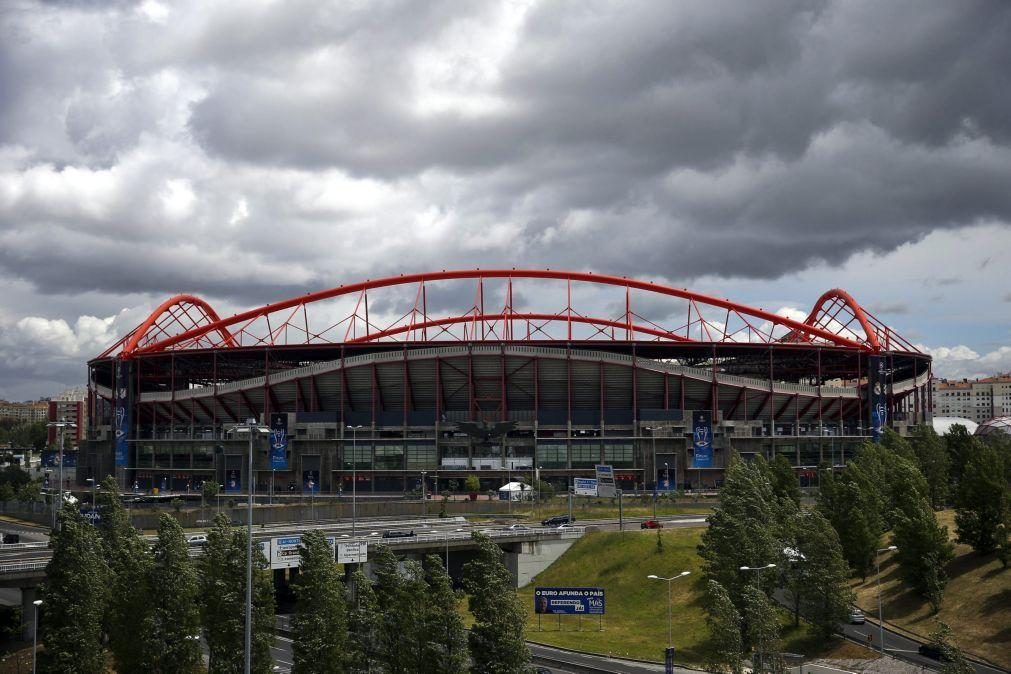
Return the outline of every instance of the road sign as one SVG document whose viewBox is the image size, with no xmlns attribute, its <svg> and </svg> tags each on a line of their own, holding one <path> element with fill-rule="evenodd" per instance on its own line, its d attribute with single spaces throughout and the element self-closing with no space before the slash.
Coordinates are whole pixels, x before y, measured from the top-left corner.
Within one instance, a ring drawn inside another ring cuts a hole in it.
<svg viewBox="0 0 1011 674">
<path fill-rule="evenodd" d="M 270 554 L 269 558 L 272 569 L 295 568 L 300 565 L 300 555 L 298 549 L 301 543 L 301 536 L 291 536 L 270 539 Z M 336 537 L 327 537 L 327 541 L 331 549 L 334 550 L 336 545 Z"/>
<path fill-rule="evenodd" d="M 595 465 L 597 485 L 597 495 L 601 497 L 610 498 L 615 497 L 617 493 L 612 465 Z"/>
<path fill-rule="evenodd" d="M 584 478 L 576 477 L 574 480 L 574 491 L 575 495 L 593 496 L 597 496 L 597 480 L 593 478 Z"/>
<path fill-rule="evenodd" d="M 363 563 L 367 561 L 367 555 L 368 541 L 350 541 L 337 543 L 337 562 L 341 564 L 356 563 Z"/>
<path fill-rule="evenodd" d="M 534 589 L 535 613 L 548 614 L 603 615 L 605 611 L 605 593 L 603 588 L 575 588 L 553 587 L 539 587 Z"/>
</svg>

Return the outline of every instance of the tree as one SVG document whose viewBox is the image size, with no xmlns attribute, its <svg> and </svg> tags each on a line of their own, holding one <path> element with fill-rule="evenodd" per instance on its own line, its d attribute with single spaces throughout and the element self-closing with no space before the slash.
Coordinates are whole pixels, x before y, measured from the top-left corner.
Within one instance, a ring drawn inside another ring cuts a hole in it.
<svg viewBox="0 0 1011 674">
<path fill-rule="evenodd" d="M 424 674 L 456 674 L 467 671 L 468 659 L 466 632 L 461 618 L 457 610 L 458 596 L 453 590 L 451 579 L 438 555 L 428 555 L 424 561 L 424 576 L 427 589 L 427 599 L 422 614 L 422 640 L 424 652 L 418 671 Z"/>
<path fill-rule="evenodd" d="M 769 474 L 774 496 L 789 499 L 799 506 L 801 495 L 799 481 L 793 468 L 785 456 L 777 455 L 769 465 Z"/>
<path fill-rule="evenodd" d="M 463 567 L 463 588 L 469 595 L 468 606 L 475 619 L 469 637 L 471 657 L 471 671 L 477 674 L 504 674 L 521 671 L 530 660 L 530 654 L 524 640 L 525 613 L 516 594 L 512 577 L 502 561 L 502 551 L 490 538 L 475 532 L 474 538 L 478 545 L 476 556 Z"/>
<path fill-rule="evenodd" d="M 239 674 L 244 668 L 246 563 L 247 539 L 245 530 L 233 528 L 224 514 L 218 514 L 208 535 L 208 541 L 199 564 L 200 578 L 201 615 L 209 656 L 208 674 Z M 273 588 L 266 562 L 261 553 L 254 551 L 252 626 L 252 657 L 251 670 L 259 674 L 267 674 L 271 669 L 270 648 L 273 640 L 274 610 Z"/>
<path fill-rule="evenodd" d="M 480 482 L 479 478 L 475 475 L 468 475 L 465 480 L 464 485 L 464 491 L 471 493 L 477 493 L 480 489 Z"/>
<path fill-rule="evenodd" d="M 378 636 L 382 619 L 377 598 L 371 583 L 362 570 L 358 569 L 352 575 L 352 600 L 349 605 L 348 618 L 348 648 L 345 660 L 348 672 L 362 673 L 375 671 L 373 664 L 378 660 Z"/>
<path fill-rule="evenodd" d="M 873 568 L 875 552 L 884 525 L 876 508 L 877 502 L 869 492 L 861 488 L 859 483 L 848 470 L 838 480 L 831 471 L 822 475 L 817 508 L 837 532 L 844 557 L 851 568 L 865 579 Z"/>
<path fill-rule="evenodd" d="M 973 449 L 978 443 L 978 439 L 968 432 L 965 426 L 955 423 L 943 437 L 949 461 L 949 475 L 952 486 L 957 489 L 957 485 L 961 479 L 964 467 Z"/>
<path fill-rule="evenodd" d="M 1004 477 L 1002 461 L 994 448 L 978 443 L 972 448 L 964 466 L 957 493 L 955 522 L 958 542 L 970 545 L 980 554 L 989 554 L 998 548 L 998 525 L 1002 523 L 1009 506 L 1008 484 Z"/>
<path fill-rule="evenodd" d="M 708 669 L 719 674 L 742 674 L 743 670 L 742 653 L 743 649 L 741 636 L 742 620 L 741 614 L 734 605 L 724 587 L 714 580 L 709 580 L 705 600 L 706 621 L 710 632 L 711 658 Z"/>
<path fill-rule="evenodd" d="M 105 653 L 101 638 L 101 625 L 106 599 L 108 570 L 101 555 L 101 543 L 94 529 L 74 508 L 62 509 L 59 518 L 59 526 L 49 540 L 54 553 L 46 569 L 46 580 L 41 589 L 45 610 L 45 617 L 40 626 L 40 637 L 45 646 L 38 656 L 39 672 L 98 674 L 105 671 Z"/>
<path fill-rule="evenodd" d="M 946 502 L 949 491 L 949 458 L 943 442 L 931 426 L 927 425 L 917 426 L 914 431 L 911 443 L 915 452 L 918 465 L 928 485 L 928 498 L 932 506 L 936 508 L 942 507 Z"/>
<path fill-rule="evenodd" d="M 1005 570 L 1007 568 L 1011 559 L 1011 539 L 1009 539 L 1008 530 L 1011 523 L 1011 517 L 1009 517 L 1009 512 L 1005 512 L 1004 521 L 997 526 L 997 544 L 996 555 Z"/>
<path fill-rule="evenodd" d="M 928 601 L 935 615 L 939 610 L 947 578 L 944 567 L 953 557 L 953 545 L 948 541 L 948 528 L 938 525 L 933 510 L 924 497 L 898 516 L 894 531 L 893 543 L 899 547 L 896 553 L 899 563 L 900 573 L 907 584 Z"/>
<path fill-rule="evenodd" d="M 781 566 L 785 587 L 794 609 L 794 623 L 798 626 L 801 613 L 811 622 L 824 639 L 830 636 L 846 617 L 847 609 L 853 598 L 847 582 L 849 571 L 843 555 L 838 535 L 830 523 L 817 510 L 797 512 L 791 522 L 791 535 L 784 543 L 784 553 Z"/>
<path fill-rule="evenodd" d="M 973 674 L 975 670 L 971 663 L 967 660 L 959 647 L 954 643 L 952 631 L 948 625 L 942 621 L 937 621 L 937 628 L 929 635 L 929 642 L 941 651 L 941 660 L 945 663 L 941 670 L 943 674 Z"/>
<path fill-rule="evenodd" d="M 293 674 L 342 674 L 345 670 L 343 661 L 347 634 L 347 609 L 341 576 L 333 557 L 333 552 L 321 530 L 313 530 L 303 535 L 299 549 L 300 559 L 299 575 L 294 587 L 297 602 L 295 615 L 291 621 L 294 634 L 292 648 L 294 661 Z"/>
<path fill-rule="evenodd" d="M 192 674 L 200 662 L 199 637 L 200 623 L 197 574 L 189 558 L 188 547 L 183 530 L 176 519 L 163 512 L 159 517 L 158 538 L 154 545 L 150 585 L 153 594 L 147 598 L 152 605 L 145 631 L 146 654 L 150 664 L 143 670 L 160 674 Z"/>
<path fill-rule="evenodd" d="M 897 455 L 913 462 L 916 458 L 916 453 L 911 443 L 891 428 L 885 428 L 880 439 L 880 444 Z"/>
<path fill-rule="evenodd" d="M 406 562 L 402 566 L 388 546 L 378 545 L 372 558 L 376 583 L 374 587 L 381 616 L 378 635 L 378 659 L 383 663 L 390 674 L 407 674 L 416 670 L 423 656 L 422 629 L 422 609 L 426 602 L 423 572 L 417 562 Z"/>
<path fill-rule="evenodd" d="M 130 522 L 129 515 L 121 501 L 116 480 L 109 476 L 103 482 L 97 496 L 98 508 L 101 517 L 99 527 L 105 561 L 110 571 L 109 596 L 105 625 L 110 647 L 119 671 L 144 671 L 150 663 L 150 654 L 147 650 L 145 635 L 152 609 L 150 585 L 153 561 L 149 547 Z"/>
<path fill-rule="evenodd" d="M 765 592 L 755 585 L 748 585 L 743 589 L 744 617 L 748 640 L 754 651 L 753 663 L 755 671 L 768 671 L 777 672 L 782 670 L 781 659 L 779 652 L 780 628 L 776 611 Z"/>
</svg>

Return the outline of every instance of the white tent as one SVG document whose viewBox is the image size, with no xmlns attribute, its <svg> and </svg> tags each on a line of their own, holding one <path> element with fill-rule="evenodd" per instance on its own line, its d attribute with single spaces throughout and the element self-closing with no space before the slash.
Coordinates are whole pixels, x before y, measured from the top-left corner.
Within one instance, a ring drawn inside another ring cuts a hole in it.
<svg viewBox="0 0 1011 674">
<path fill-rule="evenodd" d="M 520 482 L 509 482 L 498 489 L 500 500 L 510 500 L 515 501 L 528 500 L 532 500 L 534 496 L 534 490 L 531 485 Z"/>
</svg>

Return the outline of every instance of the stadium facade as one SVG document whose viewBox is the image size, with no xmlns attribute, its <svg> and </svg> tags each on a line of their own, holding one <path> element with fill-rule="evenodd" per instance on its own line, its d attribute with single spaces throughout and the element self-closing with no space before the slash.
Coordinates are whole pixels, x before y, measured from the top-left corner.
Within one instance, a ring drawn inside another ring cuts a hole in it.
<svg viewBox="0 0 1011 674">
<path fill-rule="evenodd" d="M 425 483 L 440 491 L 474 473 L 488 490 L 513 479 L 540 477 L 563 489 L 574 476 L 592 476 L 595 464 L 611 464 L 622 488 L 719 487 L 729 453 L 784 455 L 807 481 L 820 463 L 840 464 L 886 425 L 900 430 L 930 420 L 931 360 L 840 290 L 826 291 L 803 321 L 718 298 L 642 280 L 578 272 L 509 269 L 445 271 L 371 280 L 308 294 L 223 318 L 200 298 L 184 294 L 165 301 L 143 323 L 89 363 L 88 439 L 79 461 L 78 479 L 115 473 L 125 488 L 186 490 L 212 479 L 237 492 L 246 489 L 246 439 L 230 429 L 249 418 L 274 427 L 273 449 L 256 452 L 253 481 L 258 489 L 349 493 L 354 478 L 359 493 L 410 491 Z"/>
</svg>

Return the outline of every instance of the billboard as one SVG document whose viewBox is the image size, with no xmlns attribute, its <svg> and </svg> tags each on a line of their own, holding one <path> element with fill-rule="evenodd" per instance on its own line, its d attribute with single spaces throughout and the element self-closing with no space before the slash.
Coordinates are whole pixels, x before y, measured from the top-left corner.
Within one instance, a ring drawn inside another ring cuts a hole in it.
<svg viewBox="0 0 1011 674">
<path fill-rule="evenodd" d="M 275 413 L 270 415 L 270 464 L 272 470 L 287 470 L 288 466 L 287 454 L 288 444 L 288 415 L 285 413 Z"/>
<path fill-rule="evenodd" d="M 596 479 L 575 477 L 574 480 L 574 495 L 597 496 L 598 492 L 597 490 L 598 484 Z"/>
<path fill-rule="evenodd" d="M 129 398 L 130 370 L 128 361 L 116 360 L 117 376 L 115 395 L 115 405 L 113 422 L 115 441 L 115 466 L 127 466 L 129 459 L 129 446 L 128 442 L 130 431 L 131 420 Z"/>
<path fill-rule="evenodd" d="M 318 493 L 320 489 L 319 477 L 317 471 L 313 470 L 303 470 L 303 491 L 314 493 Z"/>
<path fill-rule="evenodd" d="M 301 536 L 290 536 L 270 539 L 270 564 L 272 569 L 294 568 L 299 566 L 300 562 L 299 546 L 301 545 Z M 336 537 L 327 537 L 327 542 L 333 551 L 336 546 Z"/>
<path fill-rule="evenodd" d="M 692 416 L 693 420 L 693 439 L 694 459 L 693 464 L 695 468 L 707 468 L 712 467 L 712 420 L 711 413 L 707 411 L 694 411 Z"/>
<path fill-rule="evenodd" d="M 368 541 L 349 541 L 337 543 L 336 561 L 341 564 L 358 563 L 362 563 L 367 561 L 367 555 Z"/>
<path fill-rule="evenodd" d="M 879 442 L 884 430 L 887 426 L 888 418 L 887 396 L 888 376 L 885 359 L 879 356 L 870 356 L 868 360 L 869 369 L 868 374 L 868 387 L 871 437 L 874 442 Z"/>
<path fill-rule="evenodd" d="M 46 450 L 42 452 L 41 459 L 42 466 L 46 468 L 60 467 L 60 452 L 55 450 Z M 64 451 L 62 455 L 62 463 L 65 468 L 75 468 L 77 465 L 77 460 L 78 456 L 77 452 L 68 451 Z"/>
<path fill-rule="evenodd" d="M 241 474 L 239 470 L 233 469 L 227 472 L 224 490 L 226 492 L 237 492 L 241 491 Z"/>
<path fill-rule="evenodd" d="M 605 592 L 603 588 L 596 588 L 536 587 L 534 595 L 535 613 L 542 614 L 602 615 L 605 613 Z"/>
<path fill-rule="evenodd" d="M 615 497 L 617 493 L 613 469 L 612 465 L 595 465 L 597 485 L 597 495 L 601 497 Z"/>
</svg>

